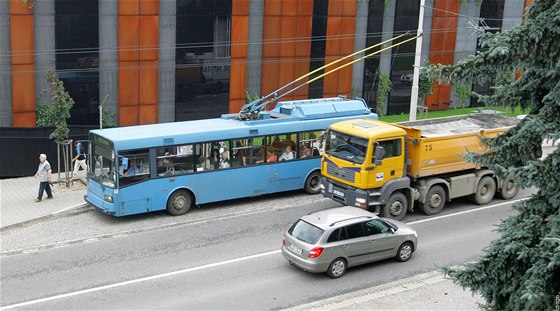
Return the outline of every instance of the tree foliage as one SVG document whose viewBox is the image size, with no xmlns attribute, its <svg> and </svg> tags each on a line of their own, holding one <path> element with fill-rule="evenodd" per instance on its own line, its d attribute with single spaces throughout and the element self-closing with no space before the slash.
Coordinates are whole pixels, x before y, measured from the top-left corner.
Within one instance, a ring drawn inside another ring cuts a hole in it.
<svg viewBox="0 0 560 311">
<path fill-rule="evenodd" d="M 465 159 L 482 163 L 493 169 L 500 176 L 511 175 L 521 187 L 537 187 L 537 193 L 527 200 L 515 205 L 518 214 L 505 220 L 498 228 L 501 237 L 490 244 L 482 257 L 460 269 L 443 269 L 461 285 L 481 294 L 485 298 L 488 309 L 503 310 L 513 309 L 528 310 L 554 309 L 556 295 L 560 294 L 560 153 L 558 148 L 542 159 L 542 142 L 547 139 L 556 140 L 560 138 L 560 0 L 535 0 L 529 7 L 522 24 L 506 32 L 494 34 L 479 32 L 481 45 L 485 50 L 470 58 L 450 66 L 437 65 L 427 69 L 438 74 L 440 81 L 447 82 L 455 81 L 485 83 L 501 73 L 518 73 L 518 79 L 507 82 L 496 88 L 494 94 L 484 99 L 490 103 L 529 108 L 529 114 L 515 127 L 503 135 L 490 139 L 482 139 L 491 152 L 482 155 L 468 154 Z"/>
<path fill-rule="evenodd" d="M 60 81 L 55 71 L 50 69 L 47 73 L 47 82 L 49 86 L 51 104 L 50 104 L 52 113 L 54 117 L 54 123 L 55 129 L 48 138 L 53 139 L 57 142 L 61 142 L 66 139 L 68 139 L 69 134 L 69 130 L 67 126 L 67 121 L 70 117 L 70 110 L 74 104 L 73 100 L 65 89 L 62 81 Z"/>
<path fill-rule="evenodd" d="M 376 97 L 376 111 L 378 115 L 385 115 L 385 107 L 389 94 L 392 89 L 392 83 L 388 74 L 380 71 L 378 75 L 378 83 Z"/>
</svg>

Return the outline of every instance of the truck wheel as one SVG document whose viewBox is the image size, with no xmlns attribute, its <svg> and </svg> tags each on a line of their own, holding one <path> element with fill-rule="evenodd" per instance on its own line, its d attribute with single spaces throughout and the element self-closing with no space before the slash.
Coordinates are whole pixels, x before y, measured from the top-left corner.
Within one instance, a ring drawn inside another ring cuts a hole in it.
<svg viewBox="0 0 560 311">
<path fill-rule="evenodd" d="M 419 208 L 420 211 L 427 215 L 431 215 L 439 213 L 443 208 L 446 202 L 446 193 L 444 189 L 440 185 L 435 185 L 430 188 L 426 196 L 424 204 L 420 205 Z"/>
<path fill-rule="evenodd" d="M 496 184 L 495 180 L 491 177 L 485 176 L 478 182 L 476 193 L 471 196 L 472 200 L 479 205 L 483 205 L 489 203 L 493 198 L 495 194 L 496 190 Z"/>
<path fill-rule="evenodd" d="M 519 190 L 518 186 L 514 183 L 512 178 L 510 177 L 512 176 L 508 176 L 503 180 L 502 185 L 500 191 L 500 197 L 506 200 L 510 199 L 516 196 Z"/>
<path fill-rule="evenodd" d="M 168 213 L 174 216 L 182 215 L 187 213 L 190 209 L 192 204 L 192 197 L 188 191 L 182 189 L 174 192 L 168 200 L 167 205 L 167 209 Z"/>
<path fill-rule="evenodd" d="M 305 192 L 309 194 L 316 194 L 320 193 L 321 177 L 320 173 L 317 171 L 315 171 L 308 176 L 305 182 L 304 189 Z"/>
<path fill-rule="evenodd" d="M 406 196 L 400 192 L 396 192 L 391 195 L 389 199 L 382 209 L 381 212 L 382 216 L 388 218 L 396 220 L 401 220 L 405 217 L 407 210 L 408 206 L 408 202 Z"/>
</svg>

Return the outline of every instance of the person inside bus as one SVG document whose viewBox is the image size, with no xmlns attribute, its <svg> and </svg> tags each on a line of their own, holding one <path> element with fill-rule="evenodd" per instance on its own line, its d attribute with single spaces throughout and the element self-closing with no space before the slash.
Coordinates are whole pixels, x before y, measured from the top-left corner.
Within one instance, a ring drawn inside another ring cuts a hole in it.
<svg viewBox="0 0 560 311">
<path fill-rule="evenodd" d="M 275 137 L 273 143 L 272 141 L 272 146 L 277 149 L 281 149 L 283 146 L 282 141 L 281 143 L 280 139 L 278 135 L 276 136 Z"/>
<path fill-rule="evenodd" d="M 300 153 L 300 157 L 303 158 L 307 158 L 312 156 L 312 151 L 309 146 L 308 144 L 302 144 L 302 149 Z"/>
<path fill-rule="evenodd" d="M 211 150 L 211 154 L 208 158 L 206 162 L 206 170 L 212 170 L 219 169 L 220 162 L 219 149 L 213 149 Z"/>
<path fill-rule="evenodd" d="M 172 157 L 164 159 L 164 162 L 166 166 L 166 175 L 173 175 L 175 172 L 174 162 Z"/>
<path fill-rule="evenodd" d="M 136 164 L 134 159 L 131 159 L 129 163 L 128 168 L 124 174 L 122 175 L 125 176 L 133 176 L 141 173 L 140 170 L 140 169 Z"/>
<path fill-rule="evenodd" d="M 236 148 L 234 149 L 233 164 L 234 167 L 244 166 L 248 165 L 247 164 L 246 150 L 242 147 L 244 147 L 242 142 L 237 140 L 236 144 Z"/>
<path fill-rule="evenodd" d="M 230 167 L 229 154 L 227 150 L 224 150 L 221 154 L 220 162 L 219 167 L 219 169 L 223 169 L 228 168 Z"/>
<path fill-rule="evenodd" d="M 295 149 L 295 144 L 291 139 L 291 134 L 287 134 L 285 140 L 283 142 L 283 147 L 286 148 L 287 146 L 291 146 L 293 150 L 294 147 Z"/>
<path fill-rule="evenodd" d="M 275 154 L 270 150 L 267 151 L 267 156 L 266 161 L 267 163 L 276 162 L 277 160 L 277 158 Z M 259 160 L 255 163 L 262 163 L 265 161 L 261 160 Z"/>
<path fill-rule="evenodd" d="M 287 146 L 285 150 L 282 154 L 278 160 L 279 161 L 284 161 L 293 160 L 295 157 L 294 153 L 291 146 Z"/>
</svg>

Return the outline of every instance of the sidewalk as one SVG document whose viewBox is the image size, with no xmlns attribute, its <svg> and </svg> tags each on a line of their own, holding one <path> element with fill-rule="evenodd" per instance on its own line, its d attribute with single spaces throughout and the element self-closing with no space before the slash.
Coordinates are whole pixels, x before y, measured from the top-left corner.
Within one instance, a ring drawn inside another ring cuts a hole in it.
<svg viewBox="0 0 560 311">
<path fill-rule="evenodd" d="M 483 298 L 477 295 L 473 296 L 469 289 L 464 290 L 449 279 L 445 278 L 441 272 L 433 271 L 381 285 L 368 288 L 359 291 L 341 295 L 288 309 L 289 310 L 319 310 L 323 311 L 332 310 L 480 310 L 479 305 L 484 302 Z"/>
<path fill-rule="evenodd" d="M 47 200 L 45 192 L 42 202 L 35 202 L 38 193 L 39 181 L 33 177 L 25 177 L 0 180 L 0 231 L 16 226 L 23 225 L 42 219 L 55 216 L 64 212 L 74 211 L 87 206 L 83 198 L 86 192 L 85 179 L 83 179 L 84 174 L 82 170 L 78 176 L 82 179 L 73 181 L 73 185 L 68 189 L 65 184 L 57 184 L 58 177 L 57 173 L 52 175 L 54 185 L 53 200 Z M 62 172 L 60 177 L 63 178 Z"/>
</svg>

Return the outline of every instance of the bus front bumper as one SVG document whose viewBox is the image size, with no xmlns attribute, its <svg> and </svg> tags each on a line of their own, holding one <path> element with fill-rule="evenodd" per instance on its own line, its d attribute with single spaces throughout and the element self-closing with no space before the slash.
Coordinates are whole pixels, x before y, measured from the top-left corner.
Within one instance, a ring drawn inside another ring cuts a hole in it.
<svg viewBox="0 0 560 311">
<path fill-rule="evenodd" d="M 116 213 L 117 209 L 116 208 L 116 204 L 107 202 L 103 199 L 89 193 L 89 196 L 88 194 L 84 195 L 84 200 L 97 209 L 102 212 L 109 215 L 118 216 Z"/>
</svg>

